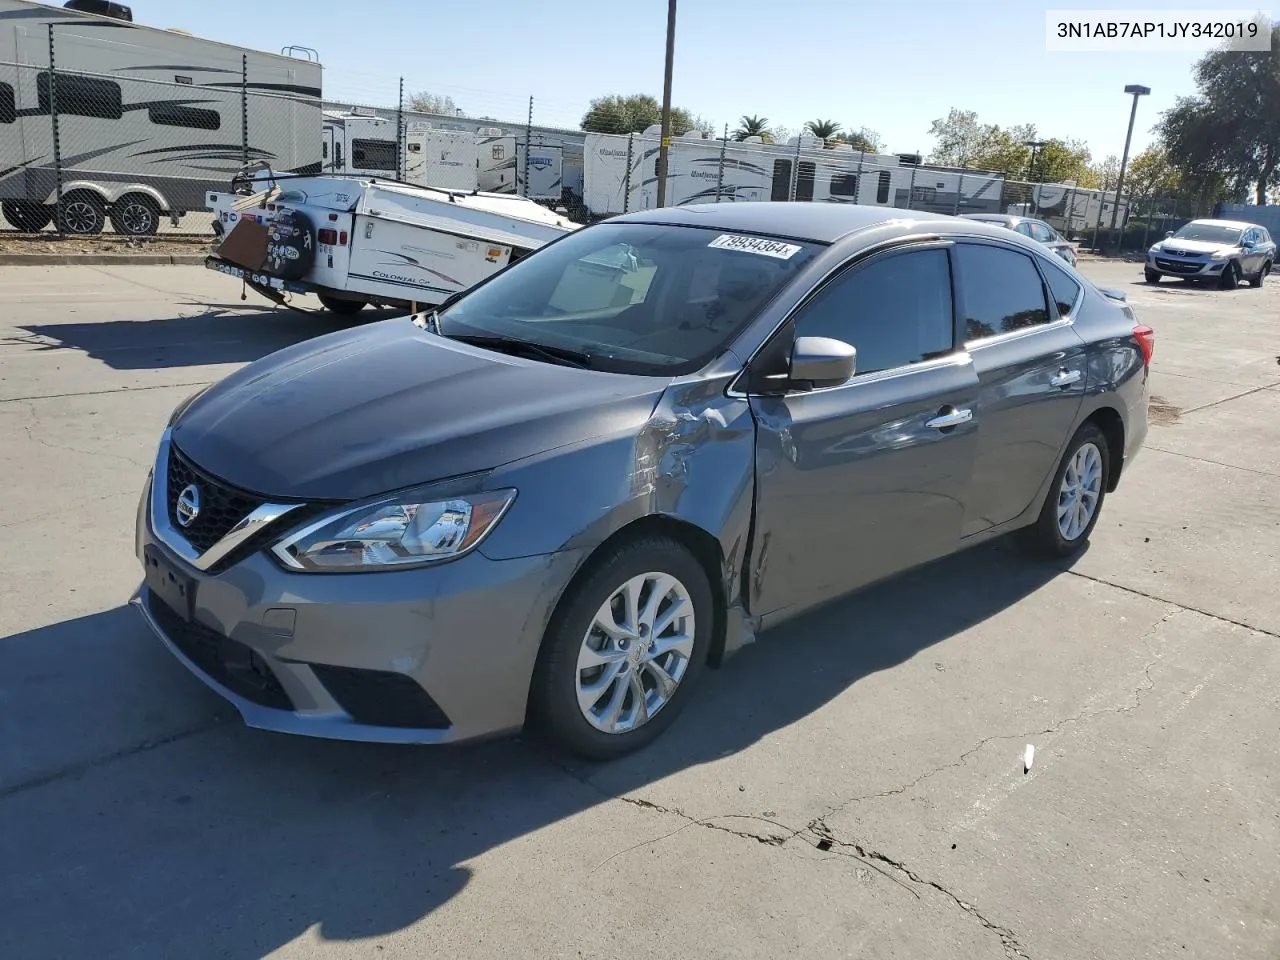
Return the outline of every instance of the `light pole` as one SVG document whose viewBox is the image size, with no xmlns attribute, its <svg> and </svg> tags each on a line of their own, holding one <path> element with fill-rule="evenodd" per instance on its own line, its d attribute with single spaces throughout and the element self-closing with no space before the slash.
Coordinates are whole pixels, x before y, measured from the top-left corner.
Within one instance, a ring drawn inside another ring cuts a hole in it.
<svg viewBox="0 0 1280 960">
<path fill-rule="evenodd" d="M 657 207 L 665 207 L 669 151 L 671 132 L 670 115 L 676 15 L 676 0 L 669 0 L 668 10 L 664 87 L 661 122 L 661 135 L 658 164 Z"/>
<path fill-rule="evenodd" d="M 1111 231 L 1115 230 L 1124 178 L 1139 97 L 1150 94 L 1151 88 L 1144 86 L 1132 84 L 1124 87 L 1124 93 L 1133 95 L 1133 100 L 1123 152 L 1118 175 L 1115 199 L 1111 221 Z M 1117 254 L 1122 246 L 1122 239 L 1117 236 Z"/>
<path fill-rule="evenodd" d="M 1029 184 L 1032 180 L 1037 150 L 1045 146 L 1048 142 L 1036 140 L 1034 141 L 1027 141 L 1022 144 L 1031 148 L 1031 155 L 1028 167 L 1027 177 Z M 1030 191 L 1031 207 L 1033 216 L 1038 213 L 1038 205 L 1033 186 Z"/>
</svg>

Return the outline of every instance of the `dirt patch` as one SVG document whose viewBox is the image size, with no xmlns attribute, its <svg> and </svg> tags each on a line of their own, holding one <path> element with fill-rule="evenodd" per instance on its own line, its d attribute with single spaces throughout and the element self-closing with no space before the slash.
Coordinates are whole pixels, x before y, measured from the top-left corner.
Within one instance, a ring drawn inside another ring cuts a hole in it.
<svg viewBox="0 0 1280 960">
<path fill-rule="evenodd" d="M 106 234 L 95 237 L 61 237 L 51 234 L 22 234 L 0 233 L 0 255 L 53 255 L 60 256 L 91 255 L 198 255 L 210 251 L 212 237 L 177 237 L 129 238 Z"/>
<path fill-rule="evenodd" d="M 1148 420 L 1150 424 L 1160 426 L 1172 425 L 1179 421 L 1181 410 L 1163 398 L 1153 394 L 1149 399 Z"/>
</svg>

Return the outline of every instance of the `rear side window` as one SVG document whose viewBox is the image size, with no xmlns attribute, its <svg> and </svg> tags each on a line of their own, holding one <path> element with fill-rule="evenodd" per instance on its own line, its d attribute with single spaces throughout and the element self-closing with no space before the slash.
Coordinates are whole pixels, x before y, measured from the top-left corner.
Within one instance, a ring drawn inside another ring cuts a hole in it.
<svg viewBox="0 0 1280 960">
<path fill-rule="evenodd" d="M 63 115 L 75 115 L 92 118 L 118 120 L 123 116 L 122 92 L 120 85 L 113 81 L 70 74 L 58 73 L 55 84 L 51 84 L 50 74 L 46 71 L 37 74 L 37 93 L 40 112 L 44 115 L 50 114 L 52 102 L 51 89 L 56 86 L 58 112 Z"/>
<path fill-rule="evenodd" d="M 1065 316 L 1069 314 L 1074 306 L 1081 292 L 1081 285 L 1068 275 L 1066 271 L 1059 267 L 1049 258 L 1042 258 L 1041 262 L 1045 278 L 1047 282 L 1059 316 Z"/>
<path fill-rule="evenodd" d="M 795 336 L 829 337 L 852 344 L 857 351 L 856 370 L 858 375 L 914 364 L 950 353 L 954 345 L 954 318 L 947 251 L 935 249 L 889 255 L 846 273 L 829 283 L 802 312 L 795 324 Z"/>
<path fill-rule="evenodd" d="M 148 110 L 150 122 L 154 124 L 202 130 L 219 130 L 221 123 L 218 111 L 170 103 L 156 103 L 149 106 Z"/>
<path fill-rule="evenodd" d="M 856 197 L 858 189 L 858 177 L 854 174 L 841 173 L 833 176 L 830 188 L 830 195 L 837 197 Z"/>
<path fill-rule="evenodd" d="M 363 170 L 396 171 L 398 159 L 395 141 L 368 139 L 353 139 L 351 146 L 351 164 L 353 168 Z"/>
<path fill-rule="evenodd" d="M 779 159 L 774 161 L 771 195 L 771 201 L 785 201 L 790 200 L 791 161 Z"/>
<path fill-rule="evenodd" d="M 972 341 L 1012 332 L 1047 323 L 1049 318 L 1043 283 L 1034 263 L 1028 255 L 996 246 L 962 243 L 955 248 L 963 293 L 966 339 Z"/>
<path fill-rule="evenodd" d="M 890 175 L 889 171 L 881 171 L 878 175 L 878 179 L 876 201 L 877 204 L 887 204 L 889 199 L 890 179 Z"/>
<path fill-rule="evenodd" d="M 0 124 L 11 124 L 16 122 L 16 101 L 13 87 L 6 83 L 0 83 Z"/>
</svg>

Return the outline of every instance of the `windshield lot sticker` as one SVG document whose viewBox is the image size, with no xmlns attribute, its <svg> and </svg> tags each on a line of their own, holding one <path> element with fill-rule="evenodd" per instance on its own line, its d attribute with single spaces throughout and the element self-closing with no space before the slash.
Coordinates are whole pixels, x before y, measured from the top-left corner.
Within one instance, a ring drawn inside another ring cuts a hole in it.
<svg viewBox="0 0 1280 960">
<path fill-rule="evenodd" d="M 801 246 L 756 237 L 724 234 L 718 237 L 709 244 L 709 248 L 732 250 L 757 254 L 784 260 L 789 259 L 802 249 Z"/>
</svg>

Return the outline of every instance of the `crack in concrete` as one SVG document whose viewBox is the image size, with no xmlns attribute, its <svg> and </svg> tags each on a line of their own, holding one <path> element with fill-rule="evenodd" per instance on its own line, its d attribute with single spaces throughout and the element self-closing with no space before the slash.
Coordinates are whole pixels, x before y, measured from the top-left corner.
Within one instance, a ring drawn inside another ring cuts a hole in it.
<svg viewBox="0 0 1280 960">
<path fill-rule="evenodd" d="M 1199 463 L 1218 466 L 1229 469 L 1237 470 L 1271 478 L 1280 477 L 1280 475 L 1272 472 L 1242 466 L 1208 458 L 1181 453 L 1161 448 L 1148 444 L 1144 444 L 1144 448 L 1152 451 L 1185 459 Z"/>
<path fill-rule="evenodd" d="M 1222 405 L 1231 401 L 1280 386 L 1280 381 L 1275 382 L 1256 387 L 1246 391 L 1198 406 L 1189 408 L 1182 411 L 1181 416 Z"/>
<path fill-rule="evenodd" d="M 85 450 L 65 444 L 61 444 L 38 436 L 34 432 L 41 424 L 41 417 L 33 404 L 28 402 L 32 423 L 22 425 L 28 439 L 32 442 L 53 450 L 59 450 L 93 458 L 102 457 L 121 461 L 147 469 L 151 464 L 123 455 L 104 450 L 96 451 Z"/>
<path fill-rule="evenodd" d="M 212 381 L 173 383 L 133 386 L 91 391 L 75 391 L 53 394 L 23 396 L 8 398 L 0 398 L 0 404 L 29 402 L 39 400 L 107 395 L 118 393 L 170 389 L 203 387 L 210 385 Z"/>
<path fill-rule="evenodd" d="M 854 841 L 842 841 L 831 835 L 823 822 L 818 820 L 822 832 L 812 831 L 819 849 L 832 850 L 843 856 L 849 856 L 869 865 L 880 862 L 900 873 L 916 885 L 930 888 L 940 893 L 967 914 L 978 920 L 984 928 L 997 935 L 1007 957 L 1017 960 L 1030 960 L 1030 957 L 1014 932 L 1009 928 L 990 919 L 976 906 L 951 891 L 939 882 L 922 877 L 902 861 Z M 852 850 L 854 855 L 844 852 Z"/>
</svg>

